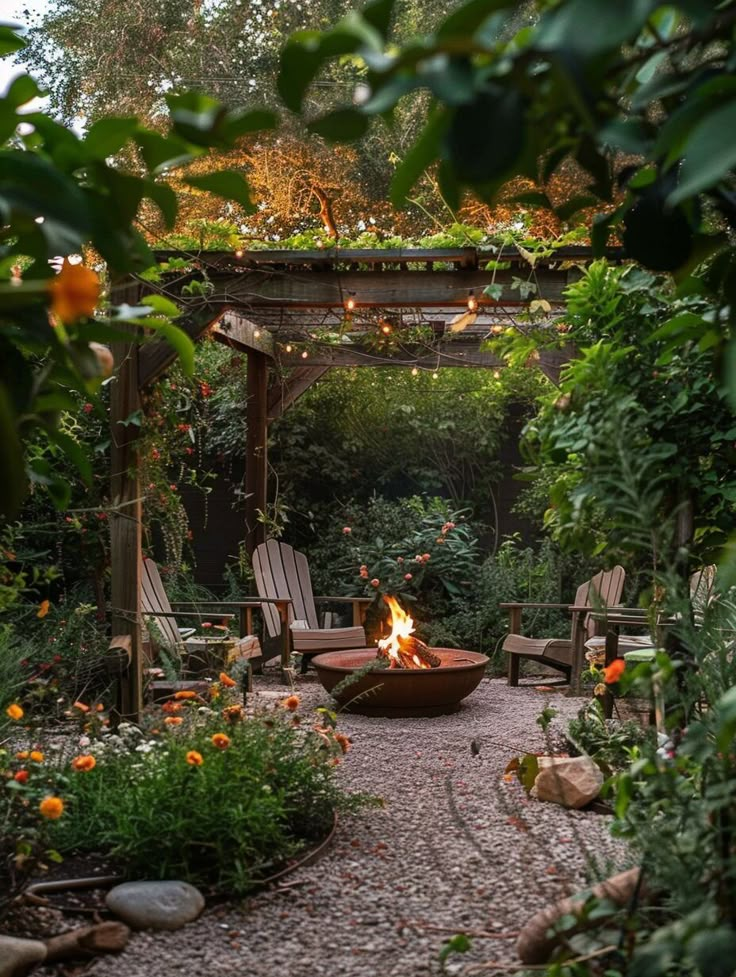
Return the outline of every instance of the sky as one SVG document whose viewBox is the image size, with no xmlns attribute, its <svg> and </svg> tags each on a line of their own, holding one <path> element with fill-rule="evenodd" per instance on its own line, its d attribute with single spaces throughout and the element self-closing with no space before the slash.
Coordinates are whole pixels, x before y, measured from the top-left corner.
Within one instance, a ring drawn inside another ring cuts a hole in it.
<svg viewBox="0 0 736 977">
<path fill-rule="evenodd" d="M 54 0 L 0 0 L 0 24 L 22 25 L 24 23 L 23 10 L 28 10 L 34 13 L 41 13 L 50 7 Z M 19 64 L 13 56 L 0 60 L 0 94 L 4 93 L 13 78 L 22 72 L 22 51 L 18 58 Z M 40 106 L 37 101 L 31 108 L 35 109 Z"/>
</svg>

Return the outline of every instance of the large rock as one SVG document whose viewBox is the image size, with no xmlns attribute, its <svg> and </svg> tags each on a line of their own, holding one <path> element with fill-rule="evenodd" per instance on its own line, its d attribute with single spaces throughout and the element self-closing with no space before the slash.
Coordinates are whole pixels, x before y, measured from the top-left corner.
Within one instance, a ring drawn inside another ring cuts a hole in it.
<svg viewBox="0 0 736 977">
<path fill-rule="evenodd" d="M 113 888 L 106 897 L 106 903 L 109 909 L 131 927 L 136 929 L 176 930 L 197 918 L 204 908 L 205 901 L 198 889 L 188 883 L 180 881 L 141 881 L 124 883 Z"/>
<path fill-rule="evenodd" d="M 24 977 L 37 964 L 45 960 L 47 953 L 46 946 L 40 941 L 15 938 L 15 937 L 0 935 L 0 977 Z"/>
<path fill-rule="evenodd" d="M 539 772 L 535 780 L 534 791 L 539 800 L 557 803 L 568 808 L 580 808 L 597 798 L 604 780 L 603 774 L 595 763 L 587 756 L 569 758 L 539 757 Z"/>
</svg>

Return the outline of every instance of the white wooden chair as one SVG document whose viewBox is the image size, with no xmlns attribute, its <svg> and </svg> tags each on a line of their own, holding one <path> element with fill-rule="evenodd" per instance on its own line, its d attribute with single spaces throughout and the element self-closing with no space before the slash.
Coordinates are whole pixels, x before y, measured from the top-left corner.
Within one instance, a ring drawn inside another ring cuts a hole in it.
<svg viewBox="0 0 736 977">
<path fill-rule="evenodd" d="M 366 647 L 366 637 L 363 625 L 367 605 L 371 603 L 371 598 L 359 597 L 314 597 L 307 558 L 288 544 L 275 540 L 270 540 L 256 547 L 253 557 L 253 566 L 258 595 L 271 601 L 263 606 L 262 611 L 267 632 L 271 638 L 282 637 L 282 668 L 288 668 L 291 649 L 302 656 L 302 672 L 306 671 L 309 659 L 320 652 Z M 320 627 L 316 606 L 317 602 L 351 603 L 353 612 L 353 625 L 348 627 L 326 628 Z M 288 600 L 287 629 L 282 632 L 282 616 L 275 605 L 278 600 Z"/>
<path fill-rule="evenodd" d="M 618 605 L 622 595 L 625 579 L 625 571 L 620 565 L 609 571 L 601 571 L 578 588 L 574 604 L 517 602 L 500 604 L 501 608 L 510 610 L 510 627 L 501 649 L 508 655 L 508 684 L 515 687 L 519 685 L 519 667 L 522 659 L 532 660 L 563 672 L 570 681 L 576 682 L 582 669 L 583 646 L 586 636 L 590 637 L 596 632 L 596 625 L 588 611 Z M 521 634 L 521 621 L 522 611 L 529 608 L 542 609 L 565 609 L 572 613 L 571 638 L 530 638 Z"/>
<path fill-rule="evenodd" d="M 175 602 L 172 607 L 162 582 L 157 564 L 152 559 L 144 559 L 142 577 L 142 608 L 145 619 L 154 625 L 148 629 L 164 648 L 183 656 L 190 668 L 197 663 L 202 666 L 227 668 L 237 661 L 245 660 L 248 664 L 250 675 L 250 661 L 261 657 L 262 653 L 258 637 L 252 634 L 252 609 L 262 607 L 258 600 L 234 602 Z M 226 635 L 213 628 L 213 634 L 196 634 L 197 628 L 189 627 L 179 628 L 177 621 L 182 618 L 196 618 L 200 625 L 211 617 L 218 621 L 233 621 L 237 615 L 230 613 L 222 613 L 219 609 L 224 607 L 237 608 L 240 612 L 240 635 Z M 182 610 L 182 608 L 200 608 L 200 610 Z"/>
</svg>

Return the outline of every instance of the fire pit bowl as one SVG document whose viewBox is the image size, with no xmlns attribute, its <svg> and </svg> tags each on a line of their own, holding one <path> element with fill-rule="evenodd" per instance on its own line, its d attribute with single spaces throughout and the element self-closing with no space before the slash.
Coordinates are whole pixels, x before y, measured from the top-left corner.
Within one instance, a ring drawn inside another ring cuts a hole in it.
<svg viewBox="0 0 736 977">
<path fill-rule="evenodd" d="M 403 717 L 444 715 L 458 711 L 462 699 L 469 695 L 480 683 L 489 659 L 483 654 L 461 650 L 444 648 L 431 648 L 442 660 L 441 666 L 429 669 L 385 668 L 362 676 L 335 697 L 339 705 L 350 712 L 366 715 Z M 318 655 L 311 659 L 319 679 L 328 692 L 349 675 L 376 659 L 377 650 L 372 648 L 331 652 Z"/>
</svg>

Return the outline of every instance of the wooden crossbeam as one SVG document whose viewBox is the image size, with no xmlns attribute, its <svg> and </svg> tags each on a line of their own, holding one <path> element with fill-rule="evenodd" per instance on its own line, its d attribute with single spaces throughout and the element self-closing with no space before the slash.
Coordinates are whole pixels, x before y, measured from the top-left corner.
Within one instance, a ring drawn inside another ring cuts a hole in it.
<svg viewBox="0 0 736 977">
<path fill-rule="evenodd" d="M 274 342 L 270 333 L 266 330 L 239 313 L 231 310 L 225 313 L 213 329 L 213 338 L 222 343 L 246 351 L 255 350 L 271 357 L 274 355 Z"/>
<path fill-rule="evenodd" d="M 298 367 L 292 371 L 288 377 L 277 382 L 269 388 L 267 412 L 269 423 L 279 418 L 308 389 L 328 370 L 329 366 L 320 366 L 316 367 Z"/>
<path fill-rule="evenodd" d="M 488 351 L 481 349 L 481 341 L 469 342 L 451 341 L 441 345 L 436 352 L 427 350 L 426 346 L 402 346 L 393 351 L 375 351 L 355 345 L 345 346 L 325 346 L 306 351 L 306 356 L 298 352 L 291 355 L 282 355 L 282 363 L 287 366 L 290 360 L 300 367 L 315 368 L 375 366 L 415 367 L 422 369 L 433 369 L 439 367 L 454 367 L 493 368 L 505 366 L 505 361 Z"/>
<path fill-rule="evenodd" d="M 229 307 L 237 306 L 246 316 L 262 308 L 282 308 L 287 314 L 290 308 L 347 309 L 351 303 L 357 309 L 466 307 L 472 293 L 480 308 L 509 307 L 527 307 L 534 298 L 542 298 L 554 305 L 563 303 L 563 293 L 568 284 L 581 276 L 578 267 L 536 269 L 531 278 L 529 268 L 525 275 L 536 288 L 532 294 L 523 296 L 518 286 L 520 275 L 512 269 L 493 273 L 479 270 L 404 271 L 400 270 L 293 271 L 272 269 L 239 271 L 207 269 L 217 294 L 227 295 Z M 497 300 L 484 293 L 484 289 L 492 283 L 502 288 Z"/>
</svg>

